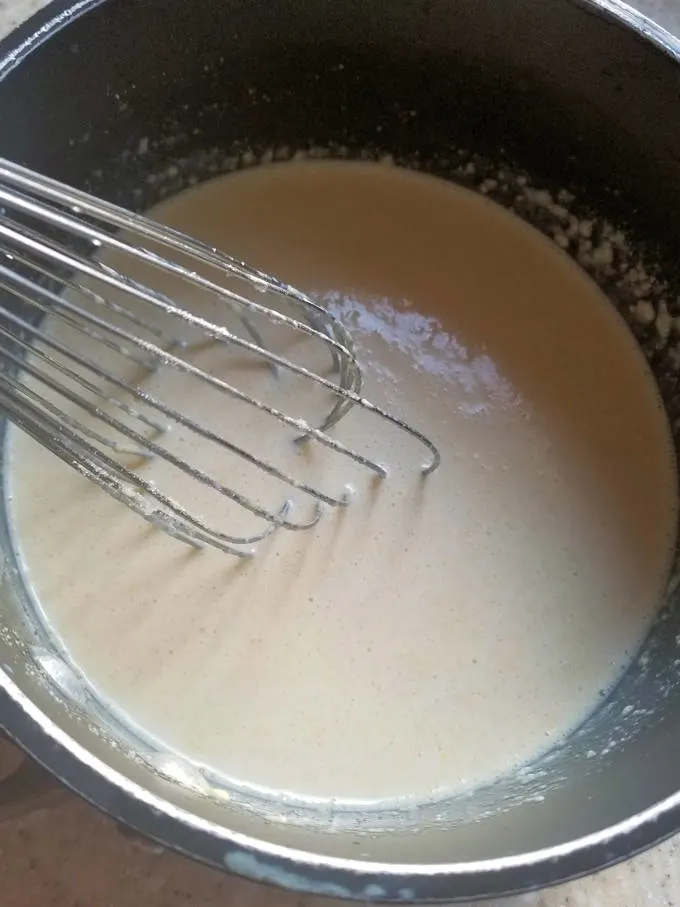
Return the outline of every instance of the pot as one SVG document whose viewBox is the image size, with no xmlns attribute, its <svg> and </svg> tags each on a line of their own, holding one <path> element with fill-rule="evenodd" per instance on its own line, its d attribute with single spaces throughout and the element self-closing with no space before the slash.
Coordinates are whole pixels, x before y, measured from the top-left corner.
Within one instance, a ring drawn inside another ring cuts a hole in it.
<svg viewBox="0 0 680 907">
<path fill-rule="evenodd" d="M 490 173 L 524 173 L 549 199 L 571 204 L 606 232 L 619 223 L 662 287 L 670 316 L 679 315 L 676 237 L 680 228 L 680 44 L 616 0 L 395 0 L 388 6 L 375 0 L 273 0 L 256 8 L 247 0 L 80 0 L 54 3 L 0 45 L 0 154 L 137 210 L 145 208 L 192 182 L 272 155 L 284 158 L 300 148 L 352 157 L 390 153 L 403 163 L 506 191 L 505 177 L 488 182 Z M 18 571 L 5 509 L 0 514 L 0 727 L 61 781 L 118 820 L 167 846 L 215 867 L 297 891 L 374 901 L 471 900 L 555 884 L 623 859 L 680 829 L 680 616 L 672 583 L 664 609 L 625 678 L 571 737 L 524 770 L 474 793 L 394 816 L 272 811 L 271 805 L 227 799 L 162 754 L 142 752 L 90 698 L 34 617 Z M 621 297 L 607 273 L 593 266 L 602 284 L 635 328 L 660 384 L 677 438 L 680 386 L 672 335 L 632 316 L 638 304 Z M 551 204 L 526 214 L 550 233 Z"/>
</svg>

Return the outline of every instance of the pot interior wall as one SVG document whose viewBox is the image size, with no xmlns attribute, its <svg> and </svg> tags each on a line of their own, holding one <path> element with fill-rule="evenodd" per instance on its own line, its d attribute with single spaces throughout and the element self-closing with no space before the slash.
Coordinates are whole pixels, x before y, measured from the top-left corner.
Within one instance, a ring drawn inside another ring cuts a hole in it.
<svg viewBox="0 0 680 907">
<path fill-rule="evenodd" d="M 549 187 L 575 187 L 599 213 L 630 223 L 640 243 L 657 257 L 670 281 L 676 280 L 673 237 L 680 229 L 680 70 L 669 57 L 580 4 L 506 0 L 396 0 L 387 7 L 376 0 L 319 0 L 297 3 L 275 0 L 254 10 L 250 0 L 148 0 L 144 3 L 100 2 L 38 47 L 19 66 L 0 68 L 0 153 L 129 206 L 143 208 L 198 178 L 214 175 L 239 151 L 260 154 L 270 148 L 344 147 L 352 154 L 375 148 L 423 162 L 453 158 L 462 147 L 509 160 Z M 612 696 L 571 740 L 525 773 L 469 798 L 411 816 L 400 830 L 367 836 L 340 828 L 326 835 L 319 829 L 264 822 L 258 815 L 208 803 L 156 778 L 126 752 L 115 753 L 96 730 L 97 716 L 85 720 L 44 689 L 27 667 L 22 639 L 37 631 L 21 618 L 22 598 L 9 573 L 3 604 L 15 629 L 13 641 L 0 642 L 0 662 L 11 668 L 16 683 L 69 733 L 108 764 L 172 801 L 232 829 L 313 852 L 390 862 L 429 863 L 497 857 L 563 843 L 629 817 L 680 788 L 680 671 L 672 666 L 680 657 L 680 618 L 671 607 L 653 631 L 642 656 Z M 677 381 L 658 365 L 668 407 L 674 411 Z M 98 800 L 88 781 L 83 792 Z"/>
</svg>

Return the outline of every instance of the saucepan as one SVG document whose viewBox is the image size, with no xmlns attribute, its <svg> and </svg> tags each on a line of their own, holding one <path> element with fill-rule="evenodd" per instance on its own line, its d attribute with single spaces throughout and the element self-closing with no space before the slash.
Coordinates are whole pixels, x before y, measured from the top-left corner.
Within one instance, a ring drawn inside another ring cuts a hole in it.
<svg viewBox="0 0 680 907">
<path fill-rule="evenodd" d="M 58 0 L 0 44 L 0 154 L 134 209 L 143 209 L 189 184 L 272 155 L 288 156 L 301 149 L 358 158 L 390 153 L 398 161 L 481 185 L 505 204 L 523 183 L 507 175 L 523 173 L 536 189 L 527 213 L 545 232 L 555 231 L 551 218 L 587 217 L 600 239 L 599 254 L 585 261 L 631 324 L 655 372 L 677 441 L 680 436 L 680 352 L 673 319 L 680 315 L 677 238 L 680 234 L 680 43 L 616 0 L 327 0 L 193 0 Z M 374 901 L 470 900 L 558 883 L 623 859 L 680 829 L 680 611 L 672 581 L 666 603 L 634 663 L 619 684 L 570 738 L 520 772 L 472 793 L 393 817 L 292 814 L 209 794 L 170 766 L 141 756 L 107 715 L 89 705 L 49 651 L 49 641 L 29 615 L 3 510 L 0 516 L 0 728 L 67 786 L 140 833 L 217 868 L 298 891 Z M 636 256 L 644 256 L 648 287 L 626 300 L 603 262 L 635 267 Z M 629 260 L 623 261 L 614 225 L 625 231 Z"/>
</svg>

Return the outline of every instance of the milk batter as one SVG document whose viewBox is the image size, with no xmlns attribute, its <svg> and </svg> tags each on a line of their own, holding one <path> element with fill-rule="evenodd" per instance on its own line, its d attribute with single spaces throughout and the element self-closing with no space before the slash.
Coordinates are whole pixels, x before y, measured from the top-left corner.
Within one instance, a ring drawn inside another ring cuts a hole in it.
<svg viewBox="0 0 680 907">
<path fill-rule="evenodd" d="M 539 753 L 580 721 L 617 677 L 640 642 L 660 602 L 674 544 L 677 489 L 669 429 L 651 376 L 630 335 L 596 287 L 548 241 L 489 201 L 436 179 L 374 164 L 304 163 L 262 167 L 200 186 L 162 205 L 154 215 L 314 294 L 344 320 L 358 343 L 369 395 L 428 434 L 442 450 L 442 466 L 424 481 L 418 474 L 421 450 L 398 432 L 350 414 L 336 434 L 388 464 L 391 476 L 378 486 L 341 459 L 298 450 L 275 426 L 265 438 L 229 406 L 193 395 L 180 375 L 160 371 L 145 386 L 250 446 L 280 458 L 336 490 L 350 477 L 356 494 L 348 509 L 328 513 L 310 533 L 278 532 L 252 562 L 242 563 L 215 552 L 194 553 L 150 528 L 17 431 L 12 431 L 10 492 L 20 551 L 46 619 L 93 686 L 161 744 L 237 780 L 306 796 L 347 799 L 419 798 L 484 782 Z M 200 364 L 259 386 L 270 377 L 213 348 L 201 354 Z M 262 478 L 230 461 L 223 466 L 255 496 L 271 494 Z M 167 444 L 198 460 L 209 455 L 194 437 L 176 431 Z M 202 510 L 219 524 L 225 503 L 216 494 L 200 500 Z M 304 390 L 278 392 L 290 411 L 303 403 Z M 163 466 L 151 462 L 143 473 L 160 480 Z"/>
</svg>

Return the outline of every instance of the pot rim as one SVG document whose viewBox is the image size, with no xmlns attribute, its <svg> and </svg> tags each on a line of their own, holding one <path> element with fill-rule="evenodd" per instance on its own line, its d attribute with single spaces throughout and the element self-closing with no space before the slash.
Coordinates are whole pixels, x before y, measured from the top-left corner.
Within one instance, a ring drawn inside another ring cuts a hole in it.
<svg viewBox="0 0 680 907">
<path fill-rule="evenodd" d="M 628 858 L 676 833 L 680 828 L 680 790 L 620 823 L 563 844 L 509 857 L 432 864 L 386 863 L 320 855 L 259 840 L 200 817 L 151 792 L 104 763 L 66 733 L 19 688 L 8 673 L 0 668 L 0 727 L 32 757 L 73 790 L 106 813 L 183 854 L 247 878 L 314 895 L 388 902 L 425 902 L 465 900 L 511 894 L 566 882 Z M 0 41 L 0 82 L 43 44 L 80 16 L 111 0 L 54 0 Z M 563 0 L 631 31 L 670 57 L 680 66 L 680 39 L 622 0 Z"/>
</svg>

